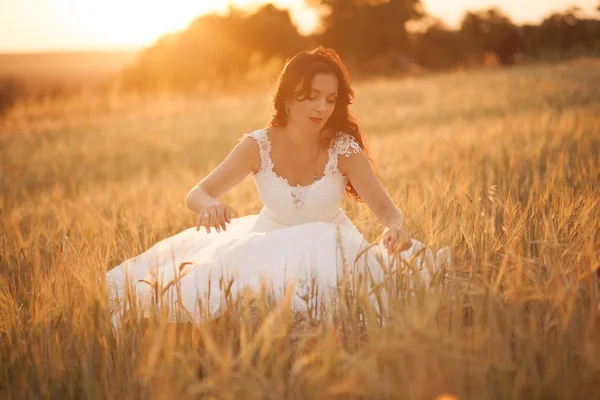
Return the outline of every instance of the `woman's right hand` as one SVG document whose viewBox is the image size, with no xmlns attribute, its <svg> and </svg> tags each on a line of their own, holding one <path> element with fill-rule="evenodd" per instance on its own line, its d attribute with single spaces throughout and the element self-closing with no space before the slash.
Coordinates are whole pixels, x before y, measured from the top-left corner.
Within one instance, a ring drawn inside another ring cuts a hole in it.
<svg viewBox="0 0 600 400">
<path fill-rule="evenodd" d="M 401 252 L 409 249 L 412 245 L 412 240 L 409 234 L 399 225 L 391 225 L 385 229 L 382 239 L 383 244 L 387 248 L 389 253 L 391 254 L 395 251 Z"/>
<path fill-rule="evenodd" d="M 229 207 L 220 201 L 216 201 L 206 206 L 197 214 L 196 225 L 197 232 L 203 225 L 206 229 L 207 233 L 210 233 L 210 228 L 213 227 L 219 234 L 221 230 L 226 231 L 226 224 L 231 222 Z"/>
</svg>

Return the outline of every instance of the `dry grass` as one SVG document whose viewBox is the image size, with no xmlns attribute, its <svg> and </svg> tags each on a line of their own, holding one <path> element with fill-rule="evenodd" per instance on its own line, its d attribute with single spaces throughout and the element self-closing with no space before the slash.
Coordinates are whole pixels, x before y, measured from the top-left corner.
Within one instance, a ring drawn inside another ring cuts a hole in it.
<svg viewBox="0 0 600 400">
<path fill-rule="evenodd" d="M 16 108 L 0 126 L 1 247 L 0 276 L 0 398 L 227 398 L 496 399 L 553 399 L 594 398 L 600 390 L 600 315 L 598 285 L 600 238 L 600 69 L 587 63 L 446 74 L 411 80 L 363 82 L 356 86 L 358 99 L 354 109 L 361 119 L 383 182 L 404 213 L 412 236 L 434 248 L 449 245 L 455 249 L 456 261 L 447 283 L 435 285 L 430 294 L 418 289 L 416 305 L 407 301 L 407 292 L 400 291 L 384 326 L 375 322 L 372 308 L 361 291 L 343 297 L 332 328 L 289 312 L 285 305 L 258 301 L 253 309 L 240 303 L 216 321 L 207 321 L 201 327 L 167 325 L 159 318 L 133 319 L 115 333 L 105 304 L 104 271 L 165 238 L 193 225 L 194 217 L 184 206 L 185 193 L 222 159 L 243 133 L 262 127 L 269 114 L 269 92 L 203 98 L 167 98 L 144 101 L 112 97 Z M 249 179 L 224 198 L 240 215 L 257 212 L 261 206 Z M 381 230 L 365 206 L 345 201 L 344 208 L 369 240 L 376 239 Z M 398 283 L 390 278 L 386 291 Z"/>
</svg>

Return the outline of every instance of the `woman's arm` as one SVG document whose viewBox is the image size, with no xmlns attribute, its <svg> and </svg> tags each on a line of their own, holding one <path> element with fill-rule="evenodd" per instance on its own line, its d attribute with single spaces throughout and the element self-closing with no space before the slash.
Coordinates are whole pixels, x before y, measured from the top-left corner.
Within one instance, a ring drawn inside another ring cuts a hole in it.
<svg viewBox="0 0 600 400">
<path fill-rule="evenodd" d="M 376 175 L 369 160 L 364 152 L 361 149 L 347 157 L 343 156 L 339 158 L 338 166 L 341 173 L 347 177 L 354 188 L 359 195 L 369 207 L 381 224 L 387 227 L 393 225 L 403 227 L 403 217 L 401 212 L 388 195 L 380 181 Z"/>
<path fill-rule="evenodd" d="M 381 224 L 387 228 L 383 239 L 384 243 L 390 251 L 394 250 L 398 242 L 400 251 L 408 249 L 412 242 L 409 235 L 403 230 L 404 219 L 402 213 L 389 196 L 375 173 L 369 160 L 362 149 L 356 149 L 349 157 L 343 156 L 339 157 L 338 167 L 341 173 L 347 177 L 358 194 L 364 201 L 372 211 Z"/>
<path fill-rule="evenodd" d="M 236 145 L 222 163 L 200 182 L 189 191 L 186 198 L 186 205 L 192 212 L 199 213 L 209 206 L 221 203 L 218 199 L 241 182 L 250 173 L 257 172 L 260 168 L 260 155 L 257 142 L 253 138 L 247 137 Z"/>
</svg>

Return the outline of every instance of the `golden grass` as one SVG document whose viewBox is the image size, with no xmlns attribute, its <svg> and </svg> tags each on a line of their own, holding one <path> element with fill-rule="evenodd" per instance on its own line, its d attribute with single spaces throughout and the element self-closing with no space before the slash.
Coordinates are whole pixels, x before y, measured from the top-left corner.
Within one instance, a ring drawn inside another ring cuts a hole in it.
<svg viewBox="0 0 600 400">
<path fill-rule="evenodd" d="M 290 313 L 286 305 L 259 301 L 253 308 L 237 305 L 220 318 L 197 327 L 166 325 L 160 318 L 132 319 L 116 333 L 106 307 L 104 277 L 106 270 L 141 252 L 159 240 L 194 225 L 194 217 L 184 206 L 185 193 L 222 159 L 243 133 L 262 127 L 269 114 L 269 91 L 228 96 L 140 100 L 111 97 L 18 107 L 5 117 L 0 128 L 0 187 L 2 235 L 0 270 L 0 398 L 233 398 L 490 399 L 503 398 L 544 399 L 594 398 L 600 390 L 600 305 L 598 273 L 600 250 L 600 69 L 592 62 L 448 74 L 399 81 L 377 80 L 357 84 L 356 112 L 366 133 L 382 181 L 404 213 L 411 235 L 434 249 L 450 244 L 456 255 L 448 282 L 436 284 L 429 295 L 418 289 L 416 305 L 406 301 L 408 294 L 400 291 L 384 326 L 375 322 L 372 307 L 361 293 L 345 297 L 336 313 L 334 329 Z M 240 215 L 259 211 L 260 205 L 250 178 L 224 198 Z M 381 230 L 366 206 L 345 200 L 344 207 L 368 240 L 376 240 Z"/>
</svg>

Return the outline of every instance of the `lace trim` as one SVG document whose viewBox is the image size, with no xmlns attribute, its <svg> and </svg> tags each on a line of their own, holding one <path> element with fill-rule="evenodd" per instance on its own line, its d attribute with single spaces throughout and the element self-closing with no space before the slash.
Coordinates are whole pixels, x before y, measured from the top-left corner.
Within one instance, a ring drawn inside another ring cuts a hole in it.
<svg viewBox="0 0 600 400">
<path fill-rule="evenodd" d="M 325 166 L 324 175 L 310 184 L 305 186 L 299 185 L 292 186 L 287 179 L 278 175 L 274 170 L 274 164 L 270 156 L 271 150 L 271 144 L 266 130 L 262 129 L 243 135 L 243 140 L 247 137 L 251 137 L 256 140 L 259 146 L 261 161 L 261 167 L 259 173 L 268 173 L 270 178 L 282 182 L 285 186 L 290 195 L 291 201 L 295 209 L 299 210 L 304 208 L 309 194 L 316 185 L 328 176 L 331 176 L 339 173 L 338 166 L 338 155 L 343 155 L 348 157 L 353 153 L 359 153 L 361 147 L 353 136 L 340 132 L 338 132 L 332 142 L 332 144 L 328 150 L 328 160 Z"/>
<path fill-rule="evenodd" d="M 329 161 L 325 169 L 325 174 L 333 174 L 339 172 L 338 167 L 338 155 L 342 155 L 349 158 L 351 154 L 358 154 L 361 149 L 357 140 L 351 135 L 342 132 L 338 132 L 335 137 L 329 151 L 330 152 Z"/>
<path fill-rule="evenodd" d="M 257 143 L 259 147 L 261 162 L 260 172 L 267 171 L 272 171 L 274 167 L 273 163 L 270 157 L 271 148 L 271 144 L 268 138 L 266 130 L 258 130 L 251 133 L 243 135 L 242 140 L 248 137 L 252 137 Z"/>
<path fill-rule="evenodd" d="M 334 143 L 334 150 L 337 154 L 347 156 L 345 157 L 350 157 L 351 154 L 355 154 L 359 153 L 361 149 L 360 145 L 356 139 L 351 135 L 344 133 L 340 132 L 336 135 L 338 136 Z"/>
<path fill-rule="evenodd" d="M 292 203 L 296 209 L 301 209 L 305 207 L 306 197 L 307 199 L 309 190 L 302 190 L 302 188 L 293 188 L 291 192 Z"/>
</svg>

